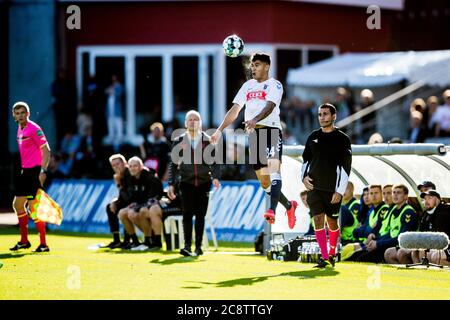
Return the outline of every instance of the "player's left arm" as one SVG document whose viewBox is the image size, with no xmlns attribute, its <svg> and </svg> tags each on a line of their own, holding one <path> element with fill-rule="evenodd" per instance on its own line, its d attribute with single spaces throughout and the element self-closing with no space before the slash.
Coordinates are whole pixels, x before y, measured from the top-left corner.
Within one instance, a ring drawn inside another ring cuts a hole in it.
<svg viewBox="0 0 450 320">
<path fill-rule="evenodd" d="M 274 109 L 276 106 L 276 104 L 275 103 L 271 101 L 267 101 L 266 105 L 260 113 L 250 121 L 255 121 L 255 124 L 260 121 L 264 119 L 271 114 Z"/>
<path fill-rule="evenodd" d="M 47 144 L 49 143 L 46 143 L 41 146 L 42 155 L 41 172 L 39 176 L 39 180 L 41 184 L 43 187 L 46 179 L 46 174 L 50 159 L 51 154 L 49 145 Z"/>
</svg>

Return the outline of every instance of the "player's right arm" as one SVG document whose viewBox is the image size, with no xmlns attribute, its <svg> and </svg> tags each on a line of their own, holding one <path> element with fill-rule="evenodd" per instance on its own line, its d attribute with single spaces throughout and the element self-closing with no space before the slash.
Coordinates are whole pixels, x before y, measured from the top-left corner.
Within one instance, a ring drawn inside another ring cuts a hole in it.
<svg viewBox="0 0 450 320">
<path fill-rule="evenodd" d="M 232 123 L 238 117 L 239 113 L 242 108 L 243 107 L 236 103 L 234 103 L 230 110 L 226 114 L 224 119 L 221 124 L 216 131 L 211 137 L 210 142 L 213 144 L 217 143 L 217 142 L 220 138 L 222 131 Z"/>
<path fill-rule="evenodd" d="M 224 119 L 221 124 L 216 131 L 211 137 L 210 141 L 212 144 L 216 144 L 220 138 L 222 131 L 232 123 L 238 116 L 240 111 L 246 102 L 246 91 L 248 86 L 249 80 L 243 84 L 233 100 L 233 105 L 230 110 L 226 114 Z"/>
</svg>

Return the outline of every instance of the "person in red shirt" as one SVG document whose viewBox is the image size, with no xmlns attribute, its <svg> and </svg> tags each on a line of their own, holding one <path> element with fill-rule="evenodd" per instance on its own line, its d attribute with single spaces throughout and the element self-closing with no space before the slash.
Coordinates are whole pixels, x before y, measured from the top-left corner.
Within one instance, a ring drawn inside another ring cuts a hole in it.
<svg viewBox="0 0 450 320">
<path fill-rule="evenodd" d="M 30 248 L 31 244 L 28 240 L 28 215 L 26 207 L 35 197 L 38 190 L 45 182 L 47 169 L 50 158 L 50 149 L 45 134 L 39 125 L 29 119 L 30 113 L 30 107 L 24 102 L 18 102 L 13 105 L 12 111 L 14 119 L 18 124 L 17 139 L 21 161 L 21 171 L 15 182 L 13 206 L 14 210 L 18 217 L 21 237 L 20 241 L 9 250 L 14 251 Z M 34 252 L 48 252 L 49 248 L 46 243 L 45 230 L 45 222 L 36 219 L 34 221 L 40 236 L 40 244 Z"/>
</svg>

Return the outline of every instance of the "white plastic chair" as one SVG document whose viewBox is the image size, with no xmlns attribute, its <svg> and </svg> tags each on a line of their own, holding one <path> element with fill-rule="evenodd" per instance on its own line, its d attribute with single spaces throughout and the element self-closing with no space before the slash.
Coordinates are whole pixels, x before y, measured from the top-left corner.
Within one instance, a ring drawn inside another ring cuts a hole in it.
<svg viewBox="0 0 450 320">
<path fill-rule="evenodd" d="M 175 234 L 178 234 L 178 239 L 180 248 L 184 248 L 184 236 L 182 222 L 183 218 L 182 215 L 173 215 L 175 216 L 170 216 L 165 219 L 164 226 L 166 233 L 170 233 L 171 241 L 172 245 L 172 249 L 174 249 L 175 239 Z M 209 243 L 208 238 L 206 232 L 206 228 L 209 227 L 211 235 L 215 250 L 218 250 L 218 245 L 215 230 L 213 225 L 211 216 L 212 214 L 212 198 L 215 191 L 210 191 L 207 212 L 205 218 L 205 230 L 202 241 L 204 249 L 209 250 Z M 195 238 L 195 227 L 194 229 L 193 235 Z"/>
</svg>

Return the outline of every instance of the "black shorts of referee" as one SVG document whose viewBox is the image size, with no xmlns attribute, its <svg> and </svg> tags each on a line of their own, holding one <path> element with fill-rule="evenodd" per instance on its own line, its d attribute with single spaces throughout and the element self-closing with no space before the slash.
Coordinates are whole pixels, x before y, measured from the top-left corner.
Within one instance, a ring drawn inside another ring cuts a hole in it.
<svg viewBox="0 0 450 320">
<path fill-rule="evenodd" d="M 40 170 L 41 172 L 41 166 L 38 166 L 30 168 L 22 168 L 20 174 L 16 177 L 14 185 L 14 195 L 17 197 L 26 197 L 29 201 L 34 199 L 39 188 L 41 188 L 41 184 L 39 180 Z"/>
<path fill-rule="evenodd" d="M 334 192 L 318 190 L 313 189 L 307 193 L 307 202 L 309 206 L 310 210 L 310 215 L 313 216 L 325 213 L 329 217 L 334 219 L 338 219 L 341 205 L 342 199 L 337 203 L 332 204 L 331 202 Z"/>
</svg>

